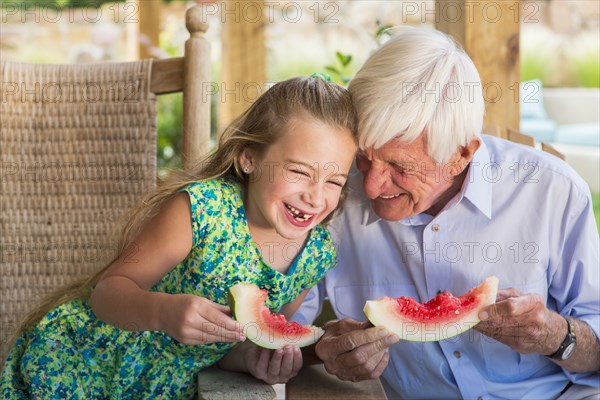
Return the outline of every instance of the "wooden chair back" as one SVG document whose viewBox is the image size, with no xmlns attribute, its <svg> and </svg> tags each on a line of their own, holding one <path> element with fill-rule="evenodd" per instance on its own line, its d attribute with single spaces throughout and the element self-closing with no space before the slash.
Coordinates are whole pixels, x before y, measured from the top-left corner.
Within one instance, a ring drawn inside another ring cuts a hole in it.
<svg viewBox="0 0 600 400">
<path fill-rule="evenodd" d="M 4 362 L 7 341 L 22 319 L 44 295 L 77 279 L 91 275 L 116 255 L 116 247 L 112 239 L 114 223 L 156 185 L 156 95 L 183 91 L 183 166 L 190 166 L 208 151 L 210 139 L 210 99 L 204 93 L 210 80 L 210 48 L 203 34 L 207 28 L 199 7 L 193 7 L 186 13 L 186 24 L 191 36 L 186 43 L 184 57 L 175 59 L 77 65 L 40 65 L 6 62 L 0 64 L 1 87 L 0 120 L 0 369 Z"/>
<path fill-rule="evenodd" d="M 533 147 L 535 147 L 535 139 L 512 128 L 507 128 L 507 136 L 508 140 L 518 143 Z M 553 155 L 565 161 L 565 156 L 550 145 L 545 143 L 541 143 L 541 150 Z"/>
</svg>

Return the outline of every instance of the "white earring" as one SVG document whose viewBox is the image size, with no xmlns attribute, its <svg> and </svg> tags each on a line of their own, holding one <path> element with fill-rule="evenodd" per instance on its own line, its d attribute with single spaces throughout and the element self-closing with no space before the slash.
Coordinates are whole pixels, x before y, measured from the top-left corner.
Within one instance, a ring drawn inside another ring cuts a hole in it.
<svg viewBox="0 0 600 400">
<path fill-rule="evenodd" d="M 246 166 L 244 167 L 243 168 L 243 172 L 247 174 L 251 173 L 250 172 L 250 169 Z"/>
</svg>

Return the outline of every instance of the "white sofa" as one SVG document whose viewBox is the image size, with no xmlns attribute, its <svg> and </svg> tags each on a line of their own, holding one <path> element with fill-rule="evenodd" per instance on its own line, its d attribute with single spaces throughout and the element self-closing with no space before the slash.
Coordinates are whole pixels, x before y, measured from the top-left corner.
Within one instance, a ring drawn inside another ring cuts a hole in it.
<svg viewBox="0 0 600 400">
<path fill-rule="evenodd" d="M 527 86 L 522 86 L 521 111 L 521 131 L 537 139 L 550 144 L 565 156 L 566 161 L 580 174 L 589 185 L 592 192 L 596 193 L 600 192 L 600 88 L 546 88 L 542 90 L 539 81 L 530 81 L 522 84 Z"/>
</svg>

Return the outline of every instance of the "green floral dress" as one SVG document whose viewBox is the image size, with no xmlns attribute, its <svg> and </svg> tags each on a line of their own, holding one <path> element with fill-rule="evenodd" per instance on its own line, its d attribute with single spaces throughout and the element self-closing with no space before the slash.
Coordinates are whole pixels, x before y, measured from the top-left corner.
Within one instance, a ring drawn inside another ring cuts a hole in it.
<svg viewBox="0 0 600 400">
<path fill-rule="evenodd" d="M 174 399 L 193 398 L 196 392 L 196 376 L 199 371 L 216 363 L 234 345 L 230 343 L 215 343 L 193 346 L 181 344 L 162 331 L 149 331 L 137 332 L 118 329 L 102 322 L 96 318 L 87 300 L 80 299 L 63 304 L 50 311 L 38 324 L 20 337 L 9 354 L 0 379 L 1 399 L 39 398 L 44 399 Z M 193 247 L 187 258 L 167 274 L 153 287 L 153 291 L 196 294 L 226 306 L 228 288 L 238 282 L 254 283 L 269 292 L 267 306 L 276 311 L 296 298 L 303 290 L 316 284 L 335 263 L 334 246 L 327 230 L 319 226 L 312 231 L 305 247 L 284 275 L 265 264 L 250 235 L 243 206 L 241 188 L 234 179 L 221 178 L 192 184 L 182 189 L 190 194 L 193 234 Z"/>
</svg>

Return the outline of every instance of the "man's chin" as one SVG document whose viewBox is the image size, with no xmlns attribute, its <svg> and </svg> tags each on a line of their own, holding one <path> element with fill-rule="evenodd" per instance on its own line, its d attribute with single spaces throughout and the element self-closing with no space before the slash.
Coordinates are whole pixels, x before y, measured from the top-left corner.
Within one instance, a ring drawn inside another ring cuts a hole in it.
<svg viewBox="0 0 600 400">
<path fill-rule="evenodd" d="M 381 218 L 390 221 L 399 221 L 406 218 L 411 215 L 410 212 L 403 207 L 394 207 L 390 205 L 386 204 L 382 204 L 382 200 L 372 200 L 371 204 L 373 211 Z"/>
</svg>

